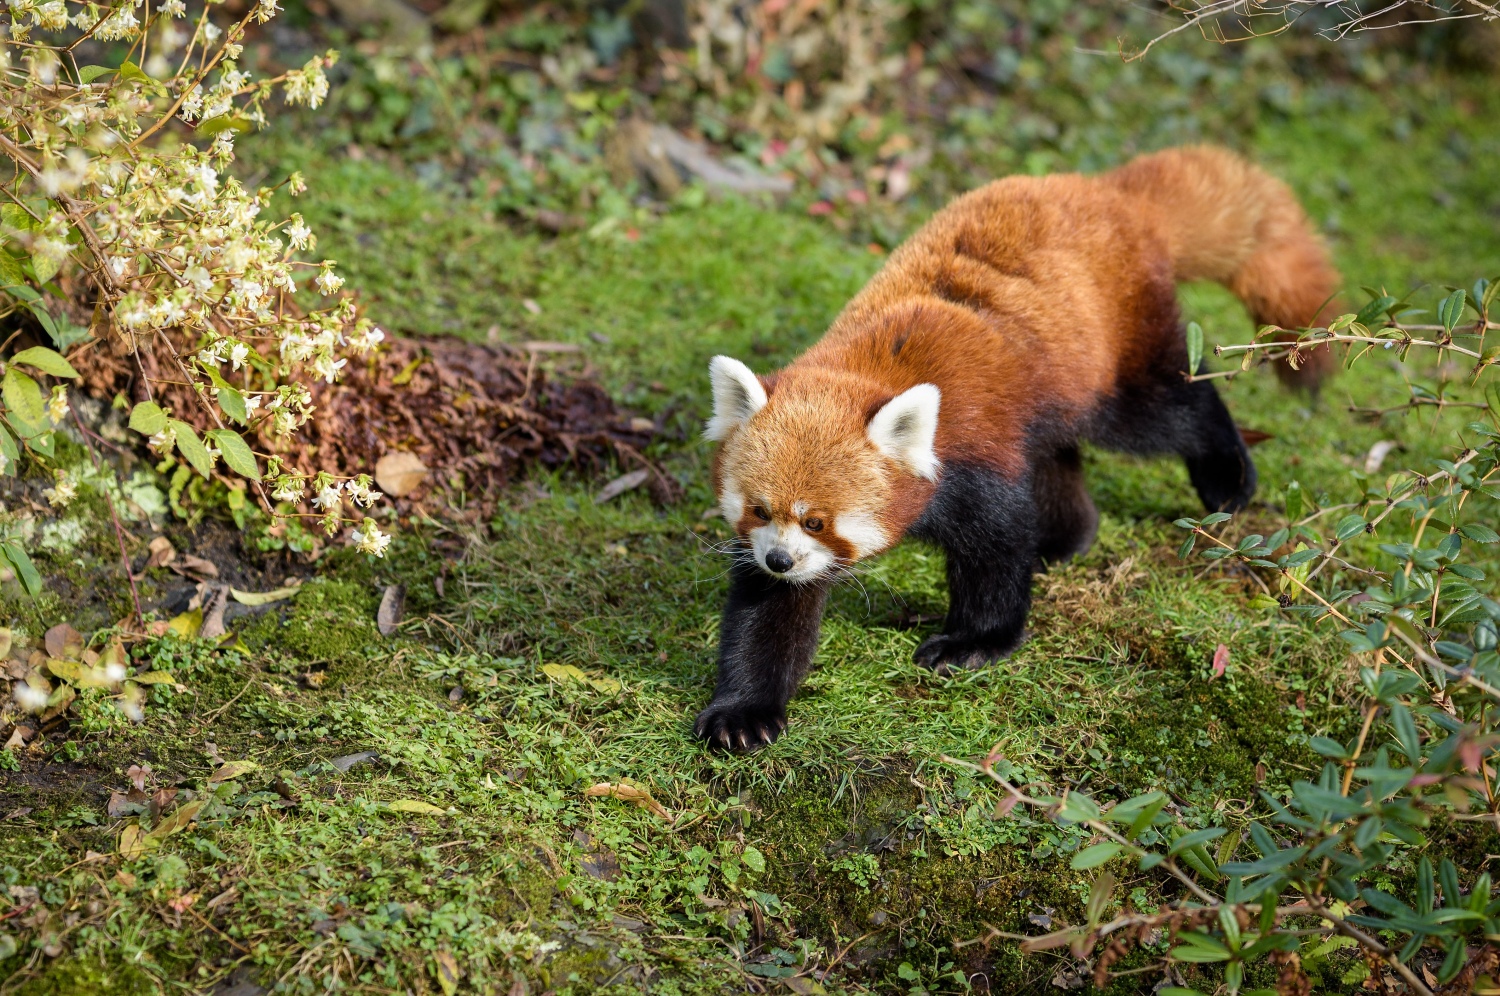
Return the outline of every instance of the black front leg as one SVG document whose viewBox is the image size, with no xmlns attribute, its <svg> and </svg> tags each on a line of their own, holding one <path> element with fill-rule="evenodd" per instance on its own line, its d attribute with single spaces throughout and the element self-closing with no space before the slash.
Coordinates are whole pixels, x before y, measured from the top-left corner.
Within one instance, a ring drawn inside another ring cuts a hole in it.
<svg viewBox="0 0 1500 996">
<path fill-rule="evenodd" d="M 917 662 L 945 674 L 957 668 L 975 668 L 1010 655 L 1023 641 L 1030 604 L 1031 579 L 1037 560 L 1038 524 L 1034 498 L 1029 481 L 1009 481 L 994 470 L 977 465 L 951 464 L 944 469 L 937 493 L 910 533 L 942 545 L 946 551 L 950 606 L 943 632 L 927 639 L 913 654 Z"/>
<path fill-rule="evenodd" d="M 753 563 L 737 562 L 731 571 L 731 588 L 721 623 L 718 683 L 711 704 L 698 715 L 694 728 L 696 736 L 718 747 L 747 752 L 773 742 L 786 727 L 786 706 L 810 668 L 817 645 L 820 622 L 828 589 L 827 582 L 794 584 L 774 578 Z"/>
</svg>

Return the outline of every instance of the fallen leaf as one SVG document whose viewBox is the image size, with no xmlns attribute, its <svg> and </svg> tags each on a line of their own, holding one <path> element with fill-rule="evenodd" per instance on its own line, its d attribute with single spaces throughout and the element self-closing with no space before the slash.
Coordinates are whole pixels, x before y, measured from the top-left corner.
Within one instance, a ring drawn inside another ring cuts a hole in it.
<svg viewBox="0 0 1500 996">
<path fill-rule="evenodd" d="M 201 609 L 194 609 L 174 617 L 167 625 L 167 630 L 176 633 L 179 637 L 190 638 L 197 636 L 203 621 L 203 614 Z"/>
<path fill-rule="evenodd" d="M 377 615 L 377 624 L 379 632 L 385 636 L 389 636 L 395 632 L 404 612 L 405 590 L 404 584 L 396 584 L 385 587 Z"/>
<path fill-rule="evenodd" d="M 86 849 L 85 856 L 82 863 L 87 864 L 97 863 L 108 859 L 108 855 L 100 852 Z"/>
<path fill-rule="evenodd" d="M 1397 448 L 1399 444 L 1395 441 L 1389 440 L 1380 440 L 1373 444 L 1366 454 L 1363 467 L 1364 473 L 1373 475 L 1379 471 L 1385 459 L 1392 450 Z"/>
<path fill-rule="evenodd" d="M 226 763 L 216 770 L 208 779 L 208 784 L 216 784 L 241 777 L 260 768 L 256 762 L 248 760 L 238 760 Z"/>
<path fill-rule="evenodd" d="M 645 483 L 649 477 L 649 471 L 645 469 L 639 469 L 616 478 L 606 484 L 594 498 L 594 504 L 603 504 L 628 491 L 636 488 Z"/>
<path fill-rule="evenodd" d="M 521 344 L 523 349 L 535 353 L 576 353 L 581 352 L 581 347 L 576 344 L 553 341 L 526 341 Z"/>
<path fill-rule="evenodd" d="M 783 984 L 792 992 L 802 996 L 821 996 L 827 992 L 822 984 L 808 977 L 802 976 L 794 976 L 782 979 Z"/>
<path fill-rule="evenodd" d="M 46 660 L 47 671 L 55 678 L 72 683 L 78 683 L 84 674 L 85 668 L 77 662 L 59 659 L 55 656 Z"/>
<path fill-rule="evenodd" d="M 530 313 L 534 315 L 540 315 L 542 310 L 538 302 L 531 298 L 523 298 L 522 303 L 524 308 Z"/>
<path fill-rule="evenodd" d="M 1224 674 L 1230 655 L 1229 649 L 1226 644 L 1220 643 L 1217 647 L 1212 659 L 1212 676 L 1216 678 Z"/>
<path fill-rule="evenodd" d="M 175 680 L 171 672 L 161 671 L 151 671 L 132 676 L 131 680 L 139 684 L 151 685 L 160 684 L 174 684 Z"/>
<path fill-rule="evenodd" d="M 1258 430 L 1241 427 L 1237 427 L 1242 440 L 1247 447 L 1253 447 L 1267 441 L 1275 438 L 1274 435 Z"/>
<path fill-rule="evenodd" d="M 13 640 L 12 630 L 8 627 L 0 627 L 0 658 L 4 658 L 9 655 Z"/>
<path fill-rule="evenodd" d="M 156 536 L 148 543 L 149 556 L 142 570 L 143 572 L 153 567 L 168 565 L 176 559 L 177 553 L 170 540 L 163 536 Z"/>
<path fill-rule="evenodd" d="M 233 902 L 239 895 L 237 888 L 232 885 L 223 892 L 209 900 L 206 904 L 206 909 L 213 910 L 220 906 Z"/>
<path fill-rule="evenodd" d="M 130 823 L 122 830 L 118 840 L 118 853 L 126 860 L 133 860 L 143 855 L 151 845 L 147 839 L 147 835 L 137 823 Z"/>
<path fill-rule="evenodd" d="M 404 497 L 416 491 L 428 477 L 429 469 L 417 455 L 402 451 L 393 451 L 382 456 L 375 465 L 375 476 L 377 484 L 386 494 L 396 498 Z"/>
<path fill-rule="evenodd" d="M 81 655 L 85 642 L 82 635 L 67 623 L 60 623 L 47 630 L 44 637 L 44 645 L 49 656 L 55 658 L 77 658 Z"/>
<path fill-rule="evenodd" d="M 199 799 L 183 804 L 169 816 L 164 819 L 146 836 L 158 842 L 184 829 L 190 824 L 204 804 L 204 800 Z"/>
<path fill-rule="evenodd" d="M 149 797 L 141 790 L 133 787 L 128 793 L 112 792 L 108 801 L 106 809 L 107 815 L 113 819 L 141 813 L 148 807 Z"/>
<path fill-rule="evenodd" d="M 23 731 L 30 728 L 17 725 L 4 745 L 3 749 L 10 750 L 15 750 L 25 746 L 25 741 Z"/>
<path fill-rule="evenodd" d="M 210 578 L 216 578 L 220 575 L 217 566 L 209 560 L 190 554 L 182 554 L 176 561 L 173 569 L 181 573 Z"/>
<path fill-rule="evenodd" d="M 119 870 L 114 877 L 114 881 L 127 891 L 134 889 L 137 881 L 136 876 L 123 870 Z"/>
<path fill-rule="evenodd" d="M 223 616 L 228 601 L 229 589 L 227 585 L 216 585 L 211 587 L 211 594 L 203 610 L 203 619 L 199 634 L 201 638 L 219 640 L 227 632 Z"/>
<path fill-rule="evenodd" d="M 145 785 L 151 774 L 153 769 L 148 765 L 132 765 L 126 772 L 128 777 L 137 790 L 144 791 Z"/>
<path fill-rule="evenodd" d="M 426 815 L 447 816 L 446 810 L 421 800 L 404 799 L 389 803 L 386 808 L 390 811 Z"/>
<path fill-rule="evenodd" d="M 329 763 L 340 772 L 346 772 L 358 764 L 378 758 L 378 753 L 373 751 L 366 751 L 343 756 L 334 759 Z"/>
<path fill-rule="evenodd" d="M 635 803 L 648 809 L 659 817 L 670 821 L 671 817 L 668 811 L 650 795 L 648 790 L 624 782 L 618 783 L 602 782 L 589 787 L 584 792 L 585 797 L 608 797 Z"/>
<path fill-rule="evenodd" d="M 454 955 L 446 949 L 439 949 L 434 955 L 436 966 L 436 974 L 441 988 L 446 996 L 454 996 L 461 973 Z"/>
<path fill-rule="evenodd" d="M 295 584 L 265 592 L 248 592 L 233 588 L 229 589 L 230 595 L 236 602 L 249 606 L 258 606 L 272 603 L 292 597 L 300 591 L 301 586 L 300 582 Z"/>
</svg>

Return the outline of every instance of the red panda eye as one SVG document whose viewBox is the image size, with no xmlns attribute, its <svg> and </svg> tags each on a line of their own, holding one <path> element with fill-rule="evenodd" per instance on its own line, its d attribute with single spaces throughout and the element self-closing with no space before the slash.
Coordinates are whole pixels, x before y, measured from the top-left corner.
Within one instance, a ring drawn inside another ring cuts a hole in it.
<svg viewBox="0 0 1500 996">
<path fill-rule="evenodd" d="M 803 523 L 803 528 L 812 533 L 820 532 L 823 528 L 823 521 L 819 518 L 814 517 L 806 519 Z"/>
<path fill-rule="evenodd" d="M 771 517 L 768 511 L 761 506 L 757 505 L 752 509 L 757 518 L 763 521 L 770 521 Z"/>
</svg>

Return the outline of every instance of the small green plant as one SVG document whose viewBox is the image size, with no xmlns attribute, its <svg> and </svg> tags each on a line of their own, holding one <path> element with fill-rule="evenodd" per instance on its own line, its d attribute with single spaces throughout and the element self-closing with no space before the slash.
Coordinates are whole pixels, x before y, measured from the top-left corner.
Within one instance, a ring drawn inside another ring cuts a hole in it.
<svg viewBox="0 0 1500 996">
<path fill-rule="evenodd" d="M 832 870 L 841 872 L 862 892 L 866 892 L 879 881 L 881 871 L 878 858 L 871 854 L 860 852 L 840 858 L 831 865 Z"/>
</svg>

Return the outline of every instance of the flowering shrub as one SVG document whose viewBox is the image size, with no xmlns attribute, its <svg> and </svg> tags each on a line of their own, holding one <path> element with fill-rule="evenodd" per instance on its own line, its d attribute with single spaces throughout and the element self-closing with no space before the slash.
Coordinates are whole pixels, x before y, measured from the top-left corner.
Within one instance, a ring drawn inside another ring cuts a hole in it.
<svg viewBox="0 0 1500 996">
<path fill-rule="evenodd" d="M 367 353 L 384 335 L 359 315 L 331 261 L 298 258 L 315 250 L 317 240 L 298 213 L 277 221 L 262 216 L 277 188 L 299 195 L 306 182 L 295 172 L 276 186 L 250 190 L 229 173 L 237 135 L 265 124 L 275 103 L 319 107 L 329 90 L 325 71 L 338 57 L 331 51 L 274 78 L 256 80 L 238 64 L 246 29 L 277 14 L 277 0 L 263 0 L 239 21 L 220 27 L 208 2 L 191 16 L 183 0 L 158 4 L 14 0 L 0 57 L 0 150 L 15 163 L 14 179 L 0 185 L 0 288 L 10 309 L 51 340 L 8 357 L 0 395 L 0 472 L 13 473 L 23 456 L 52 466 L 54 432 L 70 412 L 64 385 L 43 386 L 32 374 L 61 381 L 77 375 L 65 355 L 92 348 L 133 355 L 141 378 L 129 422 L 163 457 L 171 456 L 207 478 L 216 473 L 249 481 L 267 512 L 317 517 L 330 536 L 355 519 L 354 539 L 361 550 L 381 556 L 390 540 L 362 512 L 380 499 L 366 476 L 344 481 L 323 473 L 309 480 L 251 442 L 286 440 L 314 415 L 304 378 L 337 379 L 350 354 Z M 193 387 L 208 430 L 203 433 L 156 399 L 144 352 L 154 353 L 150 369 Z M 68 299 L 93 307 L 90 326 L 80 329 L 66 315 Z M 0 545 L 23 578 L 36 575 L 16 543 Z M 84 52 L 122 51 L 118 66 L 80 64 Z M 46 496 L 57 506 L 72 500 L 74 485 L 62 476 Z M 310 284 L 321 305 L 309 309 L 298 303 L 299 284 Z"/>
</svg>

